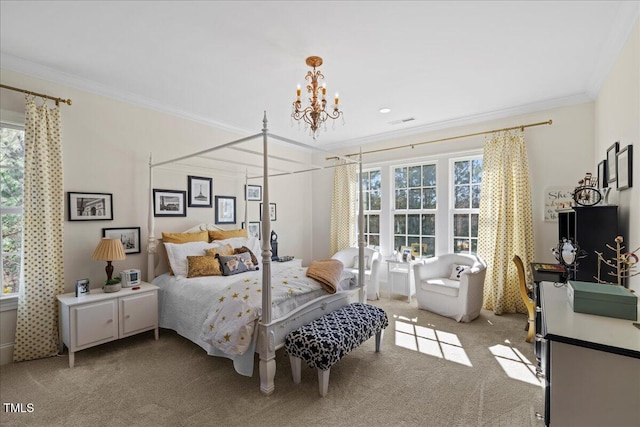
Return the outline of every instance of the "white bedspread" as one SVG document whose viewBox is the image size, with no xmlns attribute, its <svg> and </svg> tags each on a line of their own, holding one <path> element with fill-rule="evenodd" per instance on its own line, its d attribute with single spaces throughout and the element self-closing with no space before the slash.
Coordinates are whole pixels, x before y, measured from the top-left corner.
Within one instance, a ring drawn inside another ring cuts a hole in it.
<svg viewBox="0 0 640 427">
<path fill-rule="evenodd" d="M 212 307 L 230 289 L 255 286 L 261 288 L 262 271 L 254 271 L 231 276 L 220 276 L 193 278 L 176 277 L 164 274 L 154 279 L 152 283 L 160 287 L 159 298 L 159 327 L 173 330 L 202 347 L 210 355 L 226 357 L 233 360 L 235 370 L 242 375 L 252 376 L 256 336 L 255 319 L 259 319 L 261 306 L 261 295 L 257 299 L 257 308 L 244 307 L 252 311 L 253 326 L 244 332 L 245 336 L 251 336 L 250 341 L 242 354 L 232 354 L 224 351 L 205 340 L 201 333 Z M 296 308 L 314 299 L 327 294 L 319 284 L 305 276 L 306 268 L 302 268 L 296 263 L 289 262 L 281 263 L 273 262 L 271 266 L 272 276 L 272 319 L 277 319 Z M 306 284 L 298 283 L 299 278 L 311 282 Z M 352 281 L 354 276 L 344 276 L 347 282 Z"/>
</svg>

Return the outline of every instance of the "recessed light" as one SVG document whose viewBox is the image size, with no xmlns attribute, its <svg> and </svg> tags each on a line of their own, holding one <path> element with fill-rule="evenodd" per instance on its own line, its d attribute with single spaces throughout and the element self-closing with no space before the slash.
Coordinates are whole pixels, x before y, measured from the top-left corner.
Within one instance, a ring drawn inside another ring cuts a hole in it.
<svg viewBox="0 0 640 427">
<path fill-rule="evenodd" d="M 380 113 L 385 114 L 389 113 L 392 110 L 389 108 L 383 107 L 385 108 L 380 108 L 379 111 Z"/>
</svg>

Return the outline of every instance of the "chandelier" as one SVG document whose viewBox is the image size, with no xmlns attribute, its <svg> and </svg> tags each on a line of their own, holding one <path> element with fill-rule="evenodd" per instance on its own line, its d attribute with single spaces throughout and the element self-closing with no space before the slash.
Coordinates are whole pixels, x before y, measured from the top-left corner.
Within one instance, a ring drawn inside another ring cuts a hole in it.
<svg viewBox="0 0 640 427">
<path fill-rule="evenodd" d="M 326 130 L 326 120 L 330 118 L 335 120 L 343 115 L 338 106 L 339 98 L 337 93 L 335 94 L 334 103 L 328 112 L 326 108 L 326 82 L 319 88 L 319 80 L 324 79 L 324 75 L 315 68 L 321 66 L 323 62 L 321 57 L 316 56 L 311 56 L 306 59 L 306 64 L 314 69 L 307 72 L 305 78 L 308 82 L 307 87 L 307 91 L 310 95 L 309 101 L 310 105 L 303 109 L 300 98 L 301 94 L 301 89 L 299 84 L 296 93 L 296 100 L 293 104 L 291 118 L 300 121 L 304 121 L 310 128 L 310 132 L 314 140 L 318 138 L 319 128 L 324 122 Z"/>
</svg>

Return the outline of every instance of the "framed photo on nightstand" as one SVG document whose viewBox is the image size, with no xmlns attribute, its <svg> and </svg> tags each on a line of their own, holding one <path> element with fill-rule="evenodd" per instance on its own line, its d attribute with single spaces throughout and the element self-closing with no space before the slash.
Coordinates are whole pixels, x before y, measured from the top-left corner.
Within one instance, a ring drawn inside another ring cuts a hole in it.
<svg viewBox="0 0 640 427">
<path fill-rule="evenodd" d="M 86 295 L 90 293 L 89 283 L 90 283 L 89 279 L 82 279 L 76 281 L 75 290 L 75 295 L 76 297 L 80 297 Z"/>
</svg>

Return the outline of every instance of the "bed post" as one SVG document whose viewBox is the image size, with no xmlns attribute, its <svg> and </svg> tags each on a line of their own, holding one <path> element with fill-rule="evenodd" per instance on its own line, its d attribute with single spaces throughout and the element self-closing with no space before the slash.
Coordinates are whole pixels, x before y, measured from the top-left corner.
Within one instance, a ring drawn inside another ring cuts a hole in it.
<svg viewBox="0 0 640 427">
<path fill-rule="evenodd" d="M 272 394 L 275 388 L 274 380 L 276 371 L 275 350 L 275 337 L 273 332 L 269 330 L 268 326 L 271 322 L 271 259 L 270 236 L 271 231 L 270 224 L 269 197 L 269 182 L 267 120 L 266 112 L 265 110 L 263 121 L 263 207 L 262 230 L 262 240 L 261 244 L 262 252 L 262 313 L 261 320 L 258 327 L 259 331 L 258 349 L 259 353 L 260 389 L 262 393 L 267 395 Z"/>
<path fill-rule="evenodd" d="M 359 199 L 358 214 L 358 251 L 359 255 L 358 260 L 358 285 L 360 290 L 359 297 L 359 301 L 363 303 L 366 302 L 366 290 L 364 284 L 364 265 L 365 261 L 364 250 L 365 243 L 364 234 L 364 224 L 363 201 L 363 188 L 362 179 L 363 175 L 362 164 L 362 149 L 360 149 L 359 159 L 358 188 L 359 194 L 358 201 Z"/>
<path fill-rule="evenodd" d="M 152 154 L 149 155 L 149 195 L 148 228 L 147 251 L 148 260 L 147 261 L 147 281 L 150 282 L 155 276 L 155 257 L 157 250 L 157 240 L 154 234 L 154 227 L 155 229 L 153 210 L 154 206 L 153 193 L 153 175 Z"/>
</svg>

